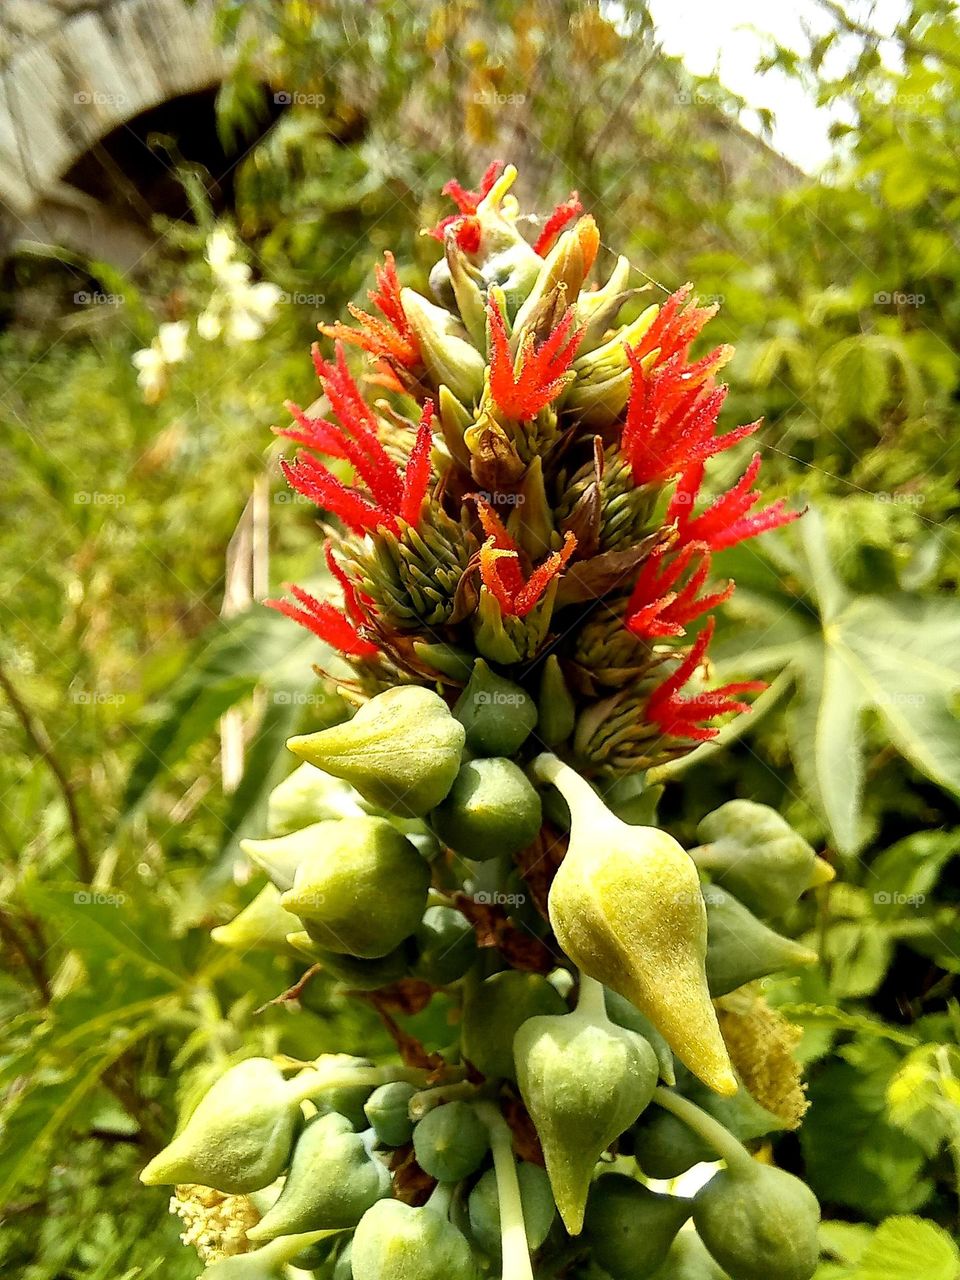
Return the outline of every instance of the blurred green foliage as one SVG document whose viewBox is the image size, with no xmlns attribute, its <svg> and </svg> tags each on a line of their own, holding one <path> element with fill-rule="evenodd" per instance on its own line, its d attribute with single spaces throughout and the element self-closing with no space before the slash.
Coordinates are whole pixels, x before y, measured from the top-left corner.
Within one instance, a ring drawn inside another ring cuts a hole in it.
<svg viewBox="0 0 960 1280">
<path fill-rule="evenodd" d="M 960 849 L 957 635 L 960 264 L 954 229 L 960 209 L 960 24 L 948 0 L 910 0 L 899 28 L 882 40 L 831 3 L 833 30 L 800 49 L 771 48 L 766 63 L 800 79 L 836 115 L 834 162 L 816 180 L 800 173 L 740 127 L 745 105 L 712 80 L 696 80 L 659 51 L 646 7 L 551 0 L 356 5 L 345 0 L 231 0 L 219 8 L 219 35 L 239 56 L 218 100 L 221 136 L 238 158 L 233 224 L 259 275 L 285 292 L 265 336 L 243 344 L 192 337 L 159 402 L 145 405 L 131 359 L 165 323 L 196 320 L 213 287 L 202 247 L 214 225 L 200 174 L 185 170 L 195 221 L 157 224 L 157 244 L 133 279 L 51 249 L 71 276 L 119 298 L 1 334 L 5 525 L 0 570 L 0 726 L 8 745 L 0 757 L 0 1205 L 0 1265 L 25 1278 L 195 1275 L 160 1195 L 139 1189 L 135 1174 L 173 1124 L 176 1078 L 189 1092 L 215 1064 L 254 1052 L 385 1049 L 383 1033 L 323 986 L 310 987 L 299 1018 L 280 1006 L 256 1012 L 300 975 L 297 960 L 223 953 L 207 935 L 255 891 L 235 858 L 237 836 L 263 830 L 265 793 L 283 772 L 282 739 L 340 714 L 311 669 L 333 661 L 320 645 L 259 608 L 221 619 L 228 550 L 258 477 L 267 476 L 272 585 L 319 576 L 312 514 L 279 485 L 269 430 L 286 396 L 307 404 L 315 393 L 307 350 L 315 325 L 363 296 L 384 248 L 412 246 L 400 276 L 422 286 L 438 246 L 414 232 L 446 211 L 438 189 L 452 174 L 469 183 L 495 154 L 516 162 L 528 201 L 543 207 L 576 188 L 608 239 L 646 268 L 651 298 L 692 278 L 701 296 L 723 302 L 712 337 L 736 342 L 728 422 L 763 416 L 767 489 L 813 509 L 790 533 L 745 546 L 717 566 L 741 582 L 716 648 L 721 669 L 773 677 L 775 696 L 718 751 L 697 751 L 665 792 L 662 816 L 687 837 L 702 814 L 736 794 L 773 804 L 841 865 L 842 881 L 794 922 L 820 946 L 824 964 L 772 993 L 804 1025 L 812 1107 L 795 1158 L 838 1222 L 825 1231 L 826 1277 L 898 1276 L 897 1257 L 921 1258 L 930 1275 L 951 1275 L 956 1252 L 934 1222 L 956 1227 L 960 1156 L 957 882 L 951 860 Z M 237 789 L 222 786 L 221 720 L 232 708 L 242 717 L 247 769 Z M 290 106 L 253 146 L 267 94 Z M 715 475 L 728 483 L 746 458 L 738 451 Z"/>
</svg>

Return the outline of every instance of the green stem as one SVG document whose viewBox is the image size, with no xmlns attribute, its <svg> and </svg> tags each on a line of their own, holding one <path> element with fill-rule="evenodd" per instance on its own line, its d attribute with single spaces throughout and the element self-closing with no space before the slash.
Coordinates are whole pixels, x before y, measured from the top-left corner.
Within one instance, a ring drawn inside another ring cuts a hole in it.
<svg viewBox="0 0 960 1280">
<path fill-rule="evenodd" d="M 317 1069 L 304 1072 L 288 1081 L 287 1086 L 292 1096 L 299 1102 L 310 1100 L 318 1093 L 328 1089 L 369 1085 L 371 1089 L 380 1085 L 401 1081 L 421 1086 L 427 1082 L 428 1074 L 425 1070 L 387 1066 L 383 1067 L 332 1068 L 327 1070 Z"/>
<path fill-rule="evenodd" d="M 437 1183 L 433 1191 L 424 1206 L 446 1218 L 448 1218 L 453 1199 L 455 1183 Z"/>
<path fill-rule="evenodd" d="M 341 1234 L 339 1230 L 324 1230 L 279 1237 L 271 1241 L 256 1251 L 258 1260 L 263 1262 L 265 1274 L 269 1267 L 279 1268 L 288 1264 L 303 1250 L 320 1241 L 333 1235 Z"/>
<path fill-rule="evenodd" d="M 654 1101 L 677 1118 L 714 1149 L 730 1168 L 745 1173 L 754 1171 L 754 1161 L 744 1146 L 721 1124 L 706 1112 L 682 1096 L 659 1085 L 654 1094 Z"/>
<path fill-rule="evenodd" d="M 502 1280 L 534 1280 L 528 1245 L 511 1131 L 498 1108 L 493 1103 L 478 1103 L 476 1110 L 489 1132 L 497 1184 L 501 1231 L 502 1267 Z"/>
<path fill-rule="evenodd" d="M 530 772 L 537 781 L 554 785 L 562 794 L 572 812 L 578 804 L 589 812 L 591 805 L 596 812 L 607 814 L 606 806 L 587 781 L 572 768 L 551 753 L 542 753 L 534 759 L 530 766 Z"/>
<path fill-rule="evenodd" d="M 470 1100 L 478 1094 L 479 1086 L 469 1081 L 461 1081 L 446 1084 L 418 1092 L 411 1097 L 408 1108 L 408 1112 L 411 1120 L 418 1121 L 437 1106 L 455 1100 Z"/>
<path fill-rule="evenodd" d="M 595 1025 L 603 1025 L 609 1022 L 606 1007 L 604 986 L 598 981 L 580 970 L 579 994 L 576 1011 Z"/>
</svg>

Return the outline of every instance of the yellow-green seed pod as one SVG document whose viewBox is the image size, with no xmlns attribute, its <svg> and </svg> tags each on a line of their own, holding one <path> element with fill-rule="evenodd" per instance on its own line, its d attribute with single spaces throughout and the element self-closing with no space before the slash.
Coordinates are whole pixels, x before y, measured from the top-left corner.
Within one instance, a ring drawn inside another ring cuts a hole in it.
<svg viewBox="0 0 960 1280">
<path fill-rule="evenodd" d="M 732 895 L 715 884 L 705 888 L 708 928 L 708 945 L 706 959 L 706 974 L 711 995 L 716 998 L 728 993 L 747 983 L 782 970 L 816 963 L 817 953 L 790 938 L 780 935 L 764 924 Z"/>
<path fill-rule="evenodd" d="M 537 723 L 537 709 L 531 697 L 519 686 L 494 672 L 483 659 L 476 659 L 470 679 L 453 709 L 453 715 L 464 725 L 467 749 L 475 754 L 492 757 L 511 757 L 519 750 Z"/>
<path fill-rule="evenodd" d="M 692 1205 L 691 1200 L 655 1193 L 630 1177 L 617 1173 L 610 1173 L 598 1178 L 591 1189 L 586 1215 L 585 1231 L 590 1241 L 592 1258 L 614 1280 L 646 1280 L 662 1265 L 679 1230 L 690 1216 Z"/>
<path fill-rule="evenodd" d="M 302 1113 L 279 1069 L 267 1058 L 250 1058 L 229 1069 L 204 1095 L 184 1126 L 169 1145 L 149 1162 L 139 1176 L 146 1185 L 193 1183 L 211 1187 L 228 1194 L 245 1194 L 269 1186 L 286 1167 Z"/>
<path fill-rule="evenodd" d="M 403 287 L 400 294 L 403 311 L 416 336 L 430 378 L 434 386 L 447 385 L 459 400 L 469 404 L 474 402 L 482 392 L 486 361 L 469 339 L 467 331 L 457 318 L 448 311 L 434 304 L 412 289 Z"/>
<path fill-rule="evenodd" d="M 351 1251 L 352 1280 L 478 1280 L 479 1272 L 467 1239 L 444 1215 L 427 1206 L 415 1208 L 396 1200 L 382 1200 L 367 1211 L 356 1230 Z"/>
<path fill-rule="evenodd" d="M 592 984 L 597 994 L 589 1006 L 582 997 L 576 1012 L 557 1017 L 534 1017 L 521 1025 L 513 1043 L 519 1089 L 539 1135 L 556 1203 L 567 1231 L 574 1236 L 580 1232 L 590 1183 L 600 1156 L 636 1120 L 649 1103 L 657 1083 L 658 1065 L 652 1047 L 641 1037 L 611 1022 L 604 1012 L 602 987 Z"/>
<path fill-rule="evenodd" d="M 710 998 L 705 971 L 707 932 L 706 912 L 696 867 L 681 846 L 667 833 L 651 827 L 628 826 L 613 815 L 583 778 L 552 756 L 539 756 L 533 765 L 534 775 L 558 786 L 568 803 L 572 822 L 569 849 L 551 887 L 548 903 L 550 919 L 560 945 L 581 970 L 630 1000 L 664 1036 L 676 1056 L 710 1087 L 723 1094 L 732 1094 L 738 1088 Z"/>
<path fill-rule="evenodd" d="M 328 773 L 350 782 L 369 803 L 386 812 L 418 818 L 436 806 L 447 794 L 458 771 L 466 732 L 436 692 L 416 686 L 400 686 L 388 689 L 363 705 L 351 721 L 319 732 L 290 739 L 287 745 L 296 755 Z"/>
<path fill-rule="evenodd" d="M 514 1036 L 522 1023 L 533 1016 L 564 1014 L 567 1010 L 566 1004 L 556 989 L 542 975 L 514 970 L 505 970 L 466 990 L 461 1031 L 462 1055 L 488 1079 L 504 1078 L 515 1079 Z"/>
<path fill-rule="evenodd" d="M 519 766 L 504 758 L 480 758 L 463 765 L 448 795 L 430 816 L 431 825 L 441 840 L 463 857 L 482 861 L 515 853 L 529 845 L 537 837 L 542 821 L 542 809 L 539 795 Z"/>
<path fill-rule="evenodd" d="M 360 817 L 316 825 L 312 830 L 322 837 L 296 871 L 293 887 L 281 896 L 282 906 L 299 916 L 311 937 L 323 948 L 334 953 L 368 959 L 384 958 L 417 929 L 425 909 L 430 879 L 429 866 L 414 847 L 388 820 L 376 817 Z"/>
<path fill-rule="evenodd" d="M 365 812 L 360 796 L 348 783 L 321 772 L 311 765 L 304 763 L 297 766 L 292 773 L 273 789 L 268 800 L 267 829 L 272 837 L 283 836 L 319 821 L 355 815 Z"/>
<path fill-rule="evenodd" d="M 557 655 L 551 654 L 544 662 L 538 701 L 538 735 L 547 746 L 557 747 L 572 735 L 576 721 L 576 705 L 562 672 Z"/>
<path fill-rule="evenodd" d="M 211 930 L 211 937 L 213 941 L 232 950 L 243 952 L 257 950 L 288 951 L 287 934 L 297 925 L 297 918 L 282 907 L 280 890 L 273 883 L 268 883 L 229 923 Z"/>
</svg>

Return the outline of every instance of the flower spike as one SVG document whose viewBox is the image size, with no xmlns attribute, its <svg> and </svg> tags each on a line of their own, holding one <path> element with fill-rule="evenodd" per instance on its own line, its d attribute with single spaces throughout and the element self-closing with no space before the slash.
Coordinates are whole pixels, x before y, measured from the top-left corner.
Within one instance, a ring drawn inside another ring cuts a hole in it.
<svg viewBox="0 0 960 1280">
<path fill-rule="evenodd" d="M 732 581 L 719 591 L 703 596 L 698 595 L 710 574 L 711 558 L 707 546 L 702 543 L 691 542 L 681 548 L 672 561 L 668 561 L 669 550 L 665 548 L 656 549 L 645 562 L 628 602 L 625 616 L 627 629 L 640 638 L 683 636 L 685 624 L 727 600 L 735 589 Z M 695 557 L 699 557 L 699 562 L 685 585 L 678 592 L 672 589 Z"/>
<path fill-rule="evenodd" d="M 496 405 L 506 417 L 522 421 L 530 420 L 553 401 L 570 381 L 568 372 L 583 333 L 582 328 L 571 333 L 574 322 L 574 310 L 570 307 L 550 335 L 537 347 L 532 332 L 525 335 L 517 361 L 512 360 L 503 313 L 492 298 L 488 304 L 492 349 L 490 367 L 490 392 Z"/>
<path fill-rule="evenodd" d="M 720 729 L 705 722 L 730 712 L 743 713 L 750 711 L 750 705 L 735 696 L 747 692 L 762 692 L 767 686 L 765 681 L 748 681 L 728 684 L 687 697 L 681 696 L 679 692 L 702 663 L 714 631 L 715 619 L 711 617 L 697 637 L 686 656 L 669 676 L 650 695 L 645 712 L 647 720 L 658 726 L 663 735 L 703 742 L 716 737 Z"/>
</svg>

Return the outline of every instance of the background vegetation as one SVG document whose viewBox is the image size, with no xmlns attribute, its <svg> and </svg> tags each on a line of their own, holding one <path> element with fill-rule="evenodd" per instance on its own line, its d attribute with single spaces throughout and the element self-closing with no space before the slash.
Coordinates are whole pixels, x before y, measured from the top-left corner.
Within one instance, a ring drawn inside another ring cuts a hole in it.
<svg viewBox="0 0 960 1280">
<path fill-rule="evenodd" d="M 383 1049 L 382 1029 L 314 984 L 299 1015 L 266 1003 L 298 975 L 266 951 L 236 959 L 208 937 L 250 894 L 236 839 L 263 830 L 265 795 L 283 773 L 282 739 L 339 714 L 310 671 L 321 647 L 257 606 L 221 618 L 230 543 L 255 488 L 269 518 L 270 584 L 318 575 L 310 508 L 286 501 L 268 428 L 286 397 L 310 402 L 313 325 L 363 295 L 384 247 L 399 249 L 401 275 L 422 284 L 437 247 L 414 233 L 437 219 L 446 178 L 472 179 L 495 154 L 517 162 L 527 202 L 544 206 L 576 187 L 609 240 L 650 272 L 651 296 L 688 280 L 723 305 L 714 336 L 737 343 L 728 421 L 764 416 L 767 487 L 811 508 L 801 524 L 727 555 L 739 586 L 717 650 L 723 671 L 765 675 L 773 687 L 721 752 L 707 746 L 664 776 L 663 817 L 685 838 L 708 809 L 737 794 L 775 805 L 840 867 L 840 881 L 797 926 L 818 936 L 823 964 L 771 993 L 804 1027 L 812 1111 L 780 1158 L 805 1172 L 825 1206 L 823 1277 L 954 1278 L 960 1185 L 960 896 L 953 858 L 960 850 L 958 502 L 960 22 L 948 0 L 912 0 L 897 32 L 874 33 L 831 3 L 832 33 L 768 57 L 836 110 L 834 161 L 814 180 L 740 133 L 741 103 L 714 81 L 695 81 L 659 51 L 651 18 L 635 0 L 617 6 L 616 23 L 590 2 L 371 4 L 232 1 L 219 10 L 220 37 L 241 55 L 218 100 L 218 121 L 234 180 L 234 204 L 216 207 L 217 174 L 182 163 L 191 216 L 157 221 L 154 250 L 130 277 L 56 251 L 12 264 L 19 308 L 1 338 L 5 522 L 0 569 L 0 1022 L 0 1267 L 27 1280 L 196 1275 L 161 1193 L 139 1189 L 135 1174 L 171 1127 L 178 1103 L 221 1062 L 251 1049 Z M 200 339 L 194 325 L 216 285 L 203 249 L 216 224 L 232 228 L 258 277 L 284 291 L 262 337 Z M 166 392 L 147 405 L 131 359 L 168 322 L 191 326 L 186 358 L 169 366 Z M 220 750 L 241 728 L 246 767 L 238 786 Z M 71 306 L 76 291 L 116 301 Z"/>
</svg>

